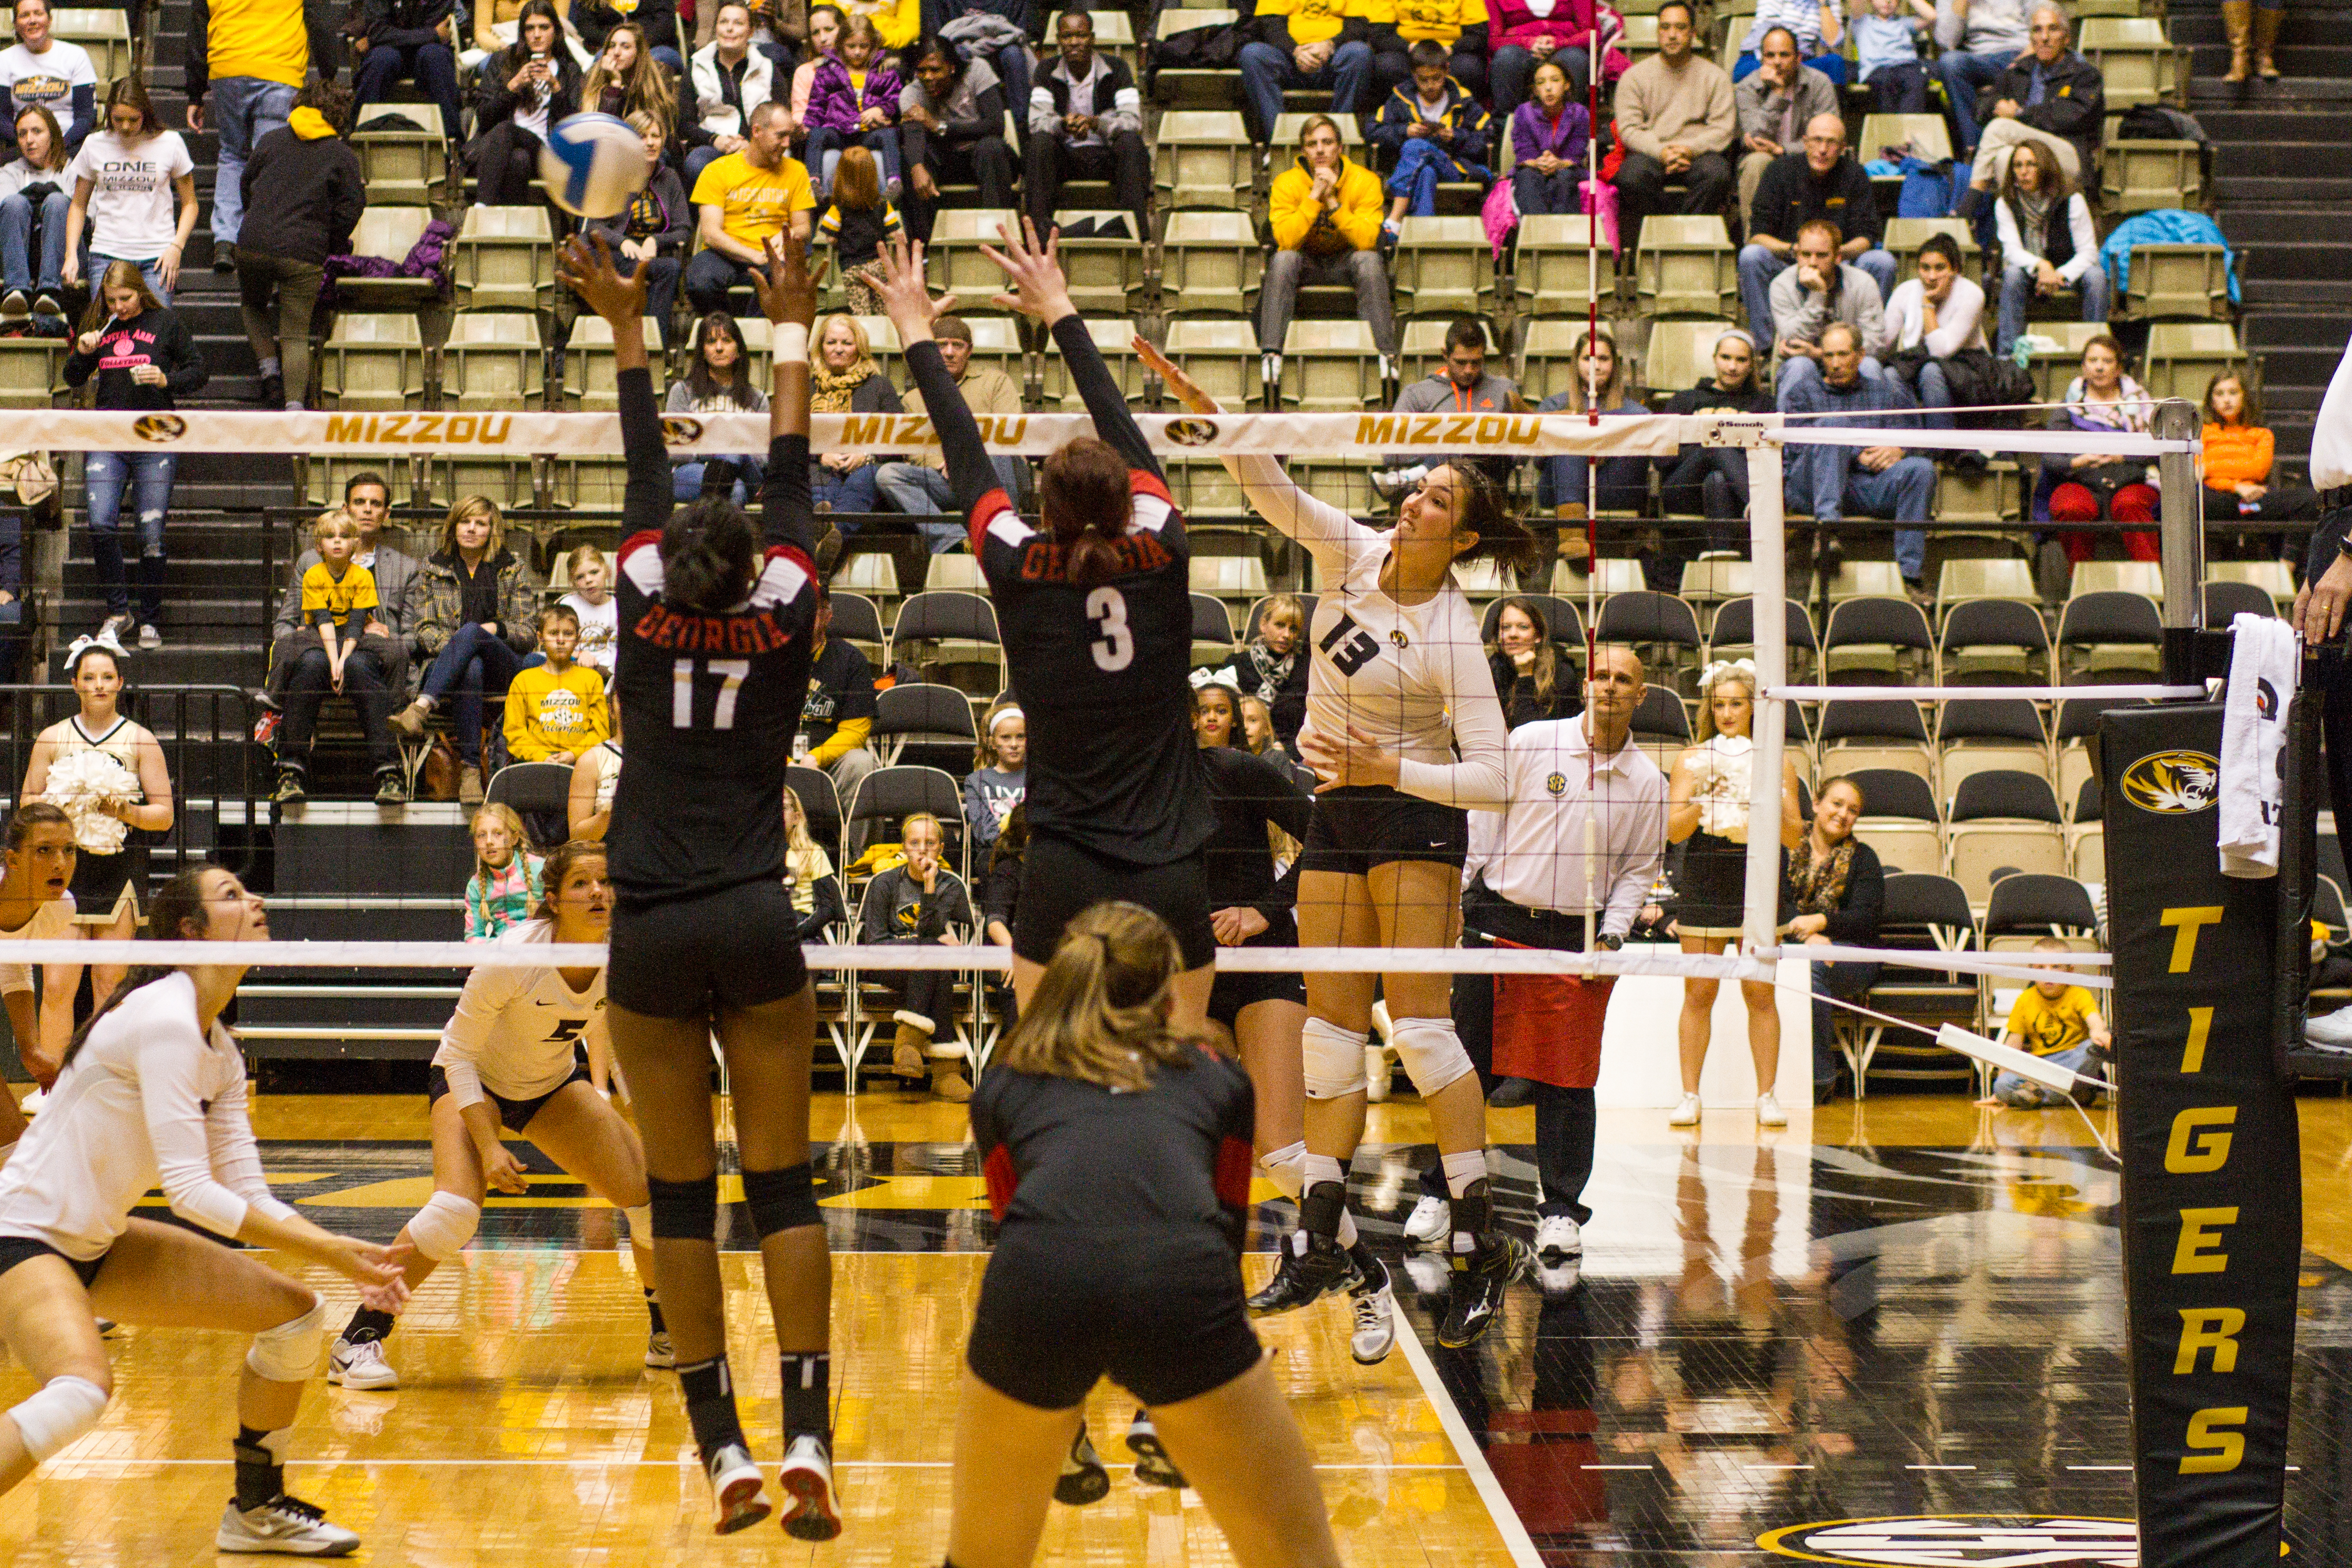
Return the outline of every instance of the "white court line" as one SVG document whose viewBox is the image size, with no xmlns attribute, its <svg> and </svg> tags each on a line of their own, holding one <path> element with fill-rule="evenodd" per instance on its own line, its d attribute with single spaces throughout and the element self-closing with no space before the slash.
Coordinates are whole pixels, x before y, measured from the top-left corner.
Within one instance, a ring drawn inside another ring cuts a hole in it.
<svg viewBox="0 0 2352 1568">
<path fill-rule="evenodd" d="M 1743 1466 L 1742 1468 L 1751 1471 L 1768 1471 L 1776 1472 L 1812 1470 L 1815 1467 L 1810 1464 L 1762 1464 Z"/>
<path fill-rule="evenodd" d="M 1979 1468 L 1973 1465 L 1909 1465 L 1905 1467 L 1906 1470 L 1921 1471 L 1974 1471 Z"/>
<path fill-rule="evenodd" d="M 669 1458 L 636 1458 L 588 1455 L 568 1458 L 375 1458 L 353 1455 L 331 1458 L 290 1458 L 284 1462 L 289 1468 L 446 1468 L 468 1467 L 544 1468 L 670 1468 L 688 1462 L 682 1449 L 680 1456 Z M 67 1455 L 50 1461 L 41 1473 L 51 1479 L 62 1479 L 58 1472 L 123 1471 L 157 1467 L 230 1468 L 234 1460 L 188 1458 L 127 1458 L 113 1457 L 77 1460 Z M 1339 1472 L 1409 1471 L 1463 1471 L 1465 1465 L 1444 1463 L 1347 1463 L 1313 1465 L 1315 1470 Z M 952 1461 L 835 1460 L 835 1469 L 950 1469 Z M 1595 1468 L 1649 1467 L 1586 1467 Z"/>
<path fill-rule="evenodd" d="M 2093 1466 L 2070 1465 L 2065 1467 L 2068 1471 L 2089 1472 L 2111 1472 L 2128 1473 L 2135 1468 L 2127 1465 L 2113 1465 Z"/>
<path fill-rule="evenodd" d="M 1542 1568 L 1542 1561 L 1529 1534 L 1508 1500 L 1481 1450 L 1443 1385 L 1410 1321 L 1399 1321 L 1398 1342 L 1470 1479 L 1481 1497 L 1516 1568 Z M 1392 1303 L 1391 1312 L 1401 1310 Z"/>
<path fill-rule="evenodd" d="M 1582 1465 L 1578 1468 L 1585 1471 L 1651 1471 L 1655 1468 L 1653 1464 L 1594 1464 Z"/>
</svg>

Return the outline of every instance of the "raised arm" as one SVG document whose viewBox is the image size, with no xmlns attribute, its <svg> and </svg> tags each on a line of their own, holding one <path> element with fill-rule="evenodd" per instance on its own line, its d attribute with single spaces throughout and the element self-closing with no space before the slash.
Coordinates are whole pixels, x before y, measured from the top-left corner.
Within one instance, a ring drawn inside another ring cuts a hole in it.
<svg viewBox="0 0 2352 1568">
<path fill-rule="evenodd" d="M 948 372 L 933 336 L 932 321 L 954 308 L 954 295 L 932 298 L 923 275 L 923 245 L 896 240 L 881 247 L 882 275 L 875 285 L 898 333 L 904 357 L 940 440 L 957 509 L 967 520 L 990 492 L 1001 487 L 977 425 L 952 375 Z"/>
<path fill-rule="evenodd" d="M 672 479 L 643 334 L 648 269 L 642 268 L 625 279 L 614 266 L 610 247 L 602 235 L 571 237 L 559 254 L 559 279 L 612 327 L 617 375 L 617 399 L 627 471 L 624 502 L 623 537 L 666 527 L 672 510 Z"/>
<path fill-rule="evenodd" d="M 814 556 L 817 536 L 809 477 L 810 378 L 808 353 L 822 266 L 815 274 L 808 268 L 806 241 L 780 236 L 767 241 L 768 268 L 751 276 L 764 314 L 772 324 L 772 381 L 770 401 L 771 447 L 761 497 L 762 527 L 769 543 L 787 546 Z"/>
</svg>

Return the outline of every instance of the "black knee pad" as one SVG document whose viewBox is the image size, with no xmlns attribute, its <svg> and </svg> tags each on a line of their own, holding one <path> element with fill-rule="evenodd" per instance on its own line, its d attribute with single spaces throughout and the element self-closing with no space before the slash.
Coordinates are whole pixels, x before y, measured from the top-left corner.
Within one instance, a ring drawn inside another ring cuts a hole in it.
<svg viewBox="0 0 2352 1568">
<path fill-rule="evenodd" d="M 741 1174 L 745 1198 L 755 1233 L 761 1238 L 793 1229 L 822 1225 L 822 1216 L 814 1195 L 812 1165 L 805 1162 L 795 1166 L 768 1171 L 744 1170 Z"/>
<path fill-rule="evenodd" d="M 715 1241 L 717 1232 L 718 1212 L 718 1183 L 715 1175 L 677 1183 L 648 1176 L 653 1236 L 656 1238 Z"/>
</svg>

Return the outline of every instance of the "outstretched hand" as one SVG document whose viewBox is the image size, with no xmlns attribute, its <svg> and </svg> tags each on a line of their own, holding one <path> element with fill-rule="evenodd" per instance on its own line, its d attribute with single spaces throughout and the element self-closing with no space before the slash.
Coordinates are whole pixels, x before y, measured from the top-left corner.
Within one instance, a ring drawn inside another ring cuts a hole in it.
<svg viewBox="0 0 2352 1568">
<path fill-rule="evenodd" d="M 1133 346 L 1149 371 L 1160 377 L 1165 385 L 1189 409 L 1195 414 L 1214 415 L 1223 411 L 1220 404 L 1179 367 L 1158 347 L 1138 333 L 1133 340 Z"/>
<path fill-rule="evenodd" d="M 999 234 L 1006 245 L 1003 251 L 983 245 L 979 249 L 1006 274 L 1015 292 L 995 296 L 992 302 L 1033 318 L 1046 325 L 1076 312 L 1068 294 L 1066 279 L 1058 262 L 1056 235 L 1049 234 L 1041 247 L 1034 221 L 1024 216 L 1022 220 L 1022 233 L 1016 234 L 1010 224 L 999 223 Z"/>
<path fill-rule="evenodd" d="M 573 235 L 558 252 L 557 279 L 579 297 L 600 317 L 614 324 L 643 320 L 646 301 L 648 269 L 641 267 L 626 277 L 615 268 L 610 247 L 603 234 Z"/>
<path fill-rule="evenodd" d="M 771 237 L 763 243 L 768 263 L 764 269 L 751 269 L 751 281 L 762 312 L 772 324 L 795 323 L 804 327 L 814 326 L 819 289 L 829 264 L 821 258 L 814 269 L 807 264 L 806 243 L 785 233 Z"/>
<path fill-rule="evenodd" d="M 919 241 L 910 244 L 902 237 L 879 247 L 880 276 L 872 280 L 887 314 L 898 330 L 902 346 L 931 339 L 931 321 L 954 309 L 955 295 L 931 296 L 924 274 L 924 246 Z"/>
</svg>

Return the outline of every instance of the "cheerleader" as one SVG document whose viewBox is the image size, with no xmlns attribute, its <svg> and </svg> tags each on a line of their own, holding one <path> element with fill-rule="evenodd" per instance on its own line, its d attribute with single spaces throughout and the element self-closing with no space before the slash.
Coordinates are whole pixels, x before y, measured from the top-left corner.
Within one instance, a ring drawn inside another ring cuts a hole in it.
<svg viewBox="0 0 2352 1568">
<path fill-rule="evenodd" d="M 112 1382 L 97 1321 L 251 1333 L 237 1397 L 234 1492 L 215 1535 L 219 1552 L 345 1555 L 360 1539 L 284 1489 L 284 1454 L 325 1332 L 326 1305 L 313 1290 L 257 1260 L 181 1226 L 131 1215 L 148 1192 L 160 1186 L 174 1215 L 214 1234 L 327 1268 L 357 1284 L 369 1305 L 396 1310 L 406 1296 L 400 1270 L 408 1250 L 326 1233 L 270 1194 L 248 1120 L 245 1060 L 220 1018 L 247 972 L 231 944 L 268 940 L 263 903 L 224 868 L 202 866 L 178 874 L 154 897 L 151 926 L 157 937 L 222 943 L 221 963 L 137 968 L 74 1037 L 43 1112 L 0 1170 L 0 1338 L 40 1386 L 0 1421 L 0 1491 L 100 1425 Z"/>
<path fill-rule="evenodd" d="M 1755 670 L 1751 660 L 1710 663 L 1702 672 L 1699 742 L 1678 758 L 1670 778 L 1668 839 L 1685 846 L 1672 916 L 1684 952 L 1717 954 L 1740 938 L 1745 902 L 1746 863 L 1750 833 Z M 1687 978 L 1678 1026 L 1682 1097 L 1669 1121 L 1675 1127 L 1696 1125 L 1700 1121 L 1699 1079 L 1710 1041 L 1712 1012 L 1719 983 L 1714 978 Z M 1756 1116 L 1762 1128 L 1785 1127 L 1788 1120 L 1773 1091 L 1780 1048 L 1775 987 L 1769 982 L 1741 982 L 1758 1089 Z M 1778 836 L 1783 847 L 1797 845 L 1804 832 L 1794 762 L 1785 759 Z"/>
<path fill-rule="evenodd" d="M 404 1272 L 412 1291 L 476 1234 L 488 1190 L 519 1196 L 528 1192 L 526 1168 L 501 1139 L 501 1127 L 523 1137 L 627 1217 L 633 1251 L 651 1323 L 644 1364 L 662 1369 L 675 1364 L 654 1287 L 656 1267 L 643 1148 L 635 1132 L 604 1097 L 611 1066 L 603 967 L 536 968 L 482 966 L 472 971 L 430 1066 L 427 1097 L 434 1148 L 435 1192 L 397 1238 L 414 1249 Z M 602 844 L 576 840 L 559 847 L 545 861 L 542 898 L 530 919 L 498 939 L 501 945 L 604 943 L 610 929 L 613 895 Z M 362 1390 L 392 1390 L 399 1381 L 383 1351 L 396 1316 L 362 1305 L 331 1349 L 329 1383 Z"/>
<path fill-rule="evenodd" d="M 1457 939 L 1469 809 L 1503 809 L 1507 729 L 1473 613 L 1453 575 L 1457 561 L 1529 559 L 1533 539 L 1474 465 L 1439 464 L 1402 504 L 1396 528 L 1378 532 L 1306 493 L 1271 457 L 1225 458 L 1255 510 L 1314 555 L 1325 584 L 1308 633 L 1312 661 L 1300 752 L 1321 778 L 1301 860 L 1298 921 L 1302 946 L 1451 947 Z M 1371 1005 L 1380 984 L 1393 1020 L 1390 1038 L 1429 1109 L 1448 1187 L 1453 1287 L 1438 1342 L 1451 1349 L 1473 1343 L 1490 1325 L 1507 1284 L 1533 1266 L 1528 1244 L 1496 1225 L 1486 1166 L 1485 1106 L 1479 1079 L 1454 1027 L 1444 973 L 1308 974 L 1302 1048 L 1307 1136 L 1301 1215 L 1275 1279 L 1251 1301 L 1259 1314 L 1292 1310 L 1339 1288 L 1386 1293 L 1385 1269 L 1360 1240 L 1346 1205 L 1346 1172 L 1364 1129 Z M 1159 351 L 1139 338 L 1137 351 L 1192 409 L 1213 415 L 1219 406 Z"/>
</svg>

